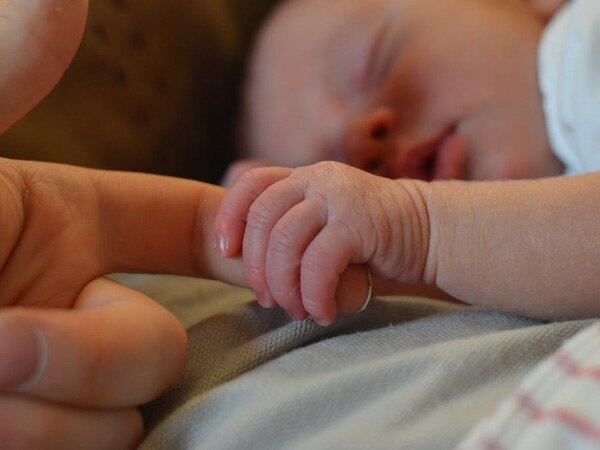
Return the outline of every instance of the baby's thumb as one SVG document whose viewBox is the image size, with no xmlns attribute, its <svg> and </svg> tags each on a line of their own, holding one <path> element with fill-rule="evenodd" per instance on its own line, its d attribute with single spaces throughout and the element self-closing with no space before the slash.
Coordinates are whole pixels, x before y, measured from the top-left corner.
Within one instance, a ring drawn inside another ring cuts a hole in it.
<svg viewBox="0 0 600 450">
<path fill-rule="evenodd" d="M 88 0 L 2 0 L 0 4 L 0 134 L 22 117 L 47 95 L 60 79 L 73 58 L 81 40 L 86 21 Z"/>
</svg>

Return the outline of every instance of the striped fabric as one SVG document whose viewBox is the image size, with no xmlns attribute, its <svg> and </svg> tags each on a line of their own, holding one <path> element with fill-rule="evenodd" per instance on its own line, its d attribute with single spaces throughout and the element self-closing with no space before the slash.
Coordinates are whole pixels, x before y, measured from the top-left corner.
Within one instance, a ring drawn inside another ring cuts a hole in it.
<svg viewBox="0 0 600 450">
<path fill-rule="evenodd" d="M 597 323 L 576 335 L 565 343 L 557 352 L 540 364 L 498 408 L 496 412 L 477 426 L 458 448 L 462 450 L 484 449 L 488 450 L 575 449 L 600 449 L 600 322 Z"/>
</svg>

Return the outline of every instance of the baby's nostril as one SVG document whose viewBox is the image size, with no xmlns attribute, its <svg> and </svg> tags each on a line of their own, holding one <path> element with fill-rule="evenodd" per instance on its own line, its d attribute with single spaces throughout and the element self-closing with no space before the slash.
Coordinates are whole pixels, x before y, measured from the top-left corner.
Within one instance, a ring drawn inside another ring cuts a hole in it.
<svg viewBox="0 0 600 450">
<path fill-rule="evenodd" d="M 387 125 L 383 124 L 378 124 L 372 128 L 370 134 L 372 139 L 375 140 L 383 140 L 387 137 L 388 133 L 388 129 Z"/>
</svg>

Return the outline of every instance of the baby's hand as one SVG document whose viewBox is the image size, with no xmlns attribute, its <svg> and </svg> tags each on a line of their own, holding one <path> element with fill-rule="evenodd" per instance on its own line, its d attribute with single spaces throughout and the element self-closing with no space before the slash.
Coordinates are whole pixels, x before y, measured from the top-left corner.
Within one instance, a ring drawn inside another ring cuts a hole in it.
<svg viewBox="0 0 600 450">
<path fill-rule="evenodd" d="M 344 298 L 334 298 L 340 275 L 350 263 L 367 264 L 374 274 L 403 283 L 415 283 L 422 278 L 428 253 L 429 225 L 426 206 L 419 192 L 418 183 L 409 180 L 395 181 L 375 176 L 340 163 L 323 162 L 311 166 L 294 169 L 276 167 L 253 169 L 243 175 L 220 206 L 215 223 L 217 247 L 224 256 L 234 256 L 242 250 L 247 280 L 253 288 L 260 303 L 264 306 L 280 305 L 295 319 L 304 319 L 308 313 L 320 324 L 332 323 L 340 311 L 344 311 Z"/>
</svg>

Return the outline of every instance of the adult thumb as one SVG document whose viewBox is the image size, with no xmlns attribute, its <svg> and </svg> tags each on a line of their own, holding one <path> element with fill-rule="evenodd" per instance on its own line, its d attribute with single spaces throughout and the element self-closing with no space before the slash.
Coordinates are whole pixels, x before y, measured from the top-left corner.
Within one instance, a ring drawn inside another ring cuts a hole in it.
<svg viewBox="0 0 600 450">
<path fill-rule="evenodd" d="M 88 0 L 2 0 L 0 7 L 0 134 L 22 117 L 46 96 L 58 82 L 73 58 L 81 41 L 87 15 Z"/>
</svg>

